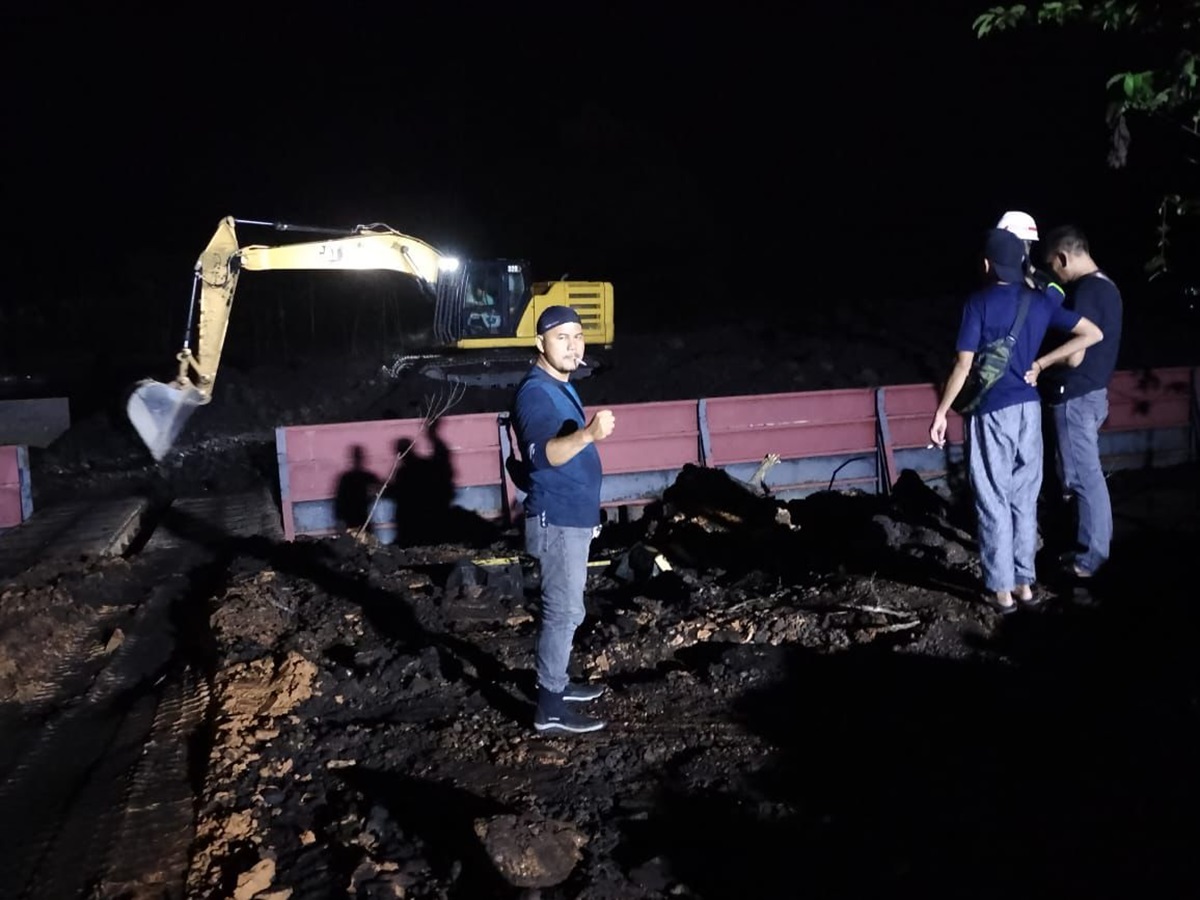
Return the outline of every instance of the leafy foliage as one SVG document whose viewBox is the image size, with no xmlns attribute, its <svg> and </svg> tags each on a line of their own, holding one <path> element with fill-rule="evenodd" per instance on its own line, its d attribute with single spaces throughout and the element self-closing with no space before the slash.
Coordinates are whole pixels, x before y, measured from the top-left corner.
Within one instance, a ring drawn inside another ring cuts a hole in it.
<svg viewBox="0 0 1200 900">
<path fill-rule="evenodd" d="M 1048 0 L 1039 3 L 995 6 L 977 16 L 971 27 L 979 38 L 1027 26 L 1086 26 L 1109 32 L 1121 31 L 1146 37 L 1162 48 L 1162 63 L 1154 68 L 1115 72 L 1106 82 L 1111 97 L 1105 116 L 1110 130 L 1109 166 L 1122 169 L 1128 162 L 1130 139 L 1127 114 L 1147 115 L 1168 122 L 1193 138 L 1200 138 L 1200 93 L 1198 89 L 1197 52 L 1193 48 L 1200 37 L 1200 0 L 1095 0 Z M 1166 269 L 1169 224 L 1172 218 L 1200 213 L 1200 200 L 1170 193 L 1159 202 L 1158 253 L 1146 266 L 1152 274 Z M 1197 162 L 1188 155 L 1187 163 Z"/>
<path fill-rule="evenodd" d="M 1129 112 L 1169 115 L 1194 136 L 1200 137 L 1200 95 L 1198 91 L 1197 52 L 1190 48 L 1200 34 L 1200 0 L 1171 0 L 1167 2 L 1112 0 L 1086 3 L 1081 0 L 1049 0 L 1033 5 L 1018 4 L 993 7 L 977 17 L 972 27 L 979 38 L 1025 25 L 1060 26 L 1076 23 L 1097 27 L 1104 31 L 1132 31 L 1161 40 L 1164 45 L 1164 64 L 1154 69 L 1117 72 L 1109 78 L 1107 86 L 1115 93 L 1108 117 L 1113 128 Z M 1117 167 L 1125 164 L 1126 154 L 1110 155 L 1110 163 Z M 1167 48 L 1171 42 L 1181 45 L 1172 52 Z"/>
</svg>

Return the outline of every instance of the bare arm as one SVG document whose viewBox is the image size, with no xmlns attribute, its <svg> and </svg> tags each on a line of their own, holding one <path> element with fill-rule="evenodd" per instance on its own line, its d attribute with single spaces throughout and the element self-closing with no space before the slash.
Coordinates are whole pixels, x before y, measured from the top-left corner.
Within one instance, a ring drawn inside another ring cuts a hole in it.
<svg viewBox="0 0 1200 900">
<path fill-rule="evenodd" d="M 1038 375 L 1047 367 L 1065 361 L 1068 366 L 1075 367 L 1082 362 L 1086 349 L 1100 342 L 1103 338 L 1103 333 L 1095 323 L 1085 317 L 1081 317 L 1079 321 L 1072 330 L 1073 338 L 1041 357 L 1034 360 L 1025 376 L 1026 383 L 1036 385 Z"/>
<path fill-rule="evenodd" d="M 945 416 L 964 384 L 971 370 L 975 353 L 971 351 L 959 351 L 943 391 L 936 413 Z"/>
<path fill-rule="evenodd" d="M 962 389 L 971 370 L 975 353 L 971 351 L 958 351 L 955 362 L 947 380 L 929 432 L 931 441 L 939 447 L 944 446 L 947 427 L 946 416 L 954 400 Z"/>
<path fill-rule="evenodd" d="M 614 414 L 608 409 L 597 411 L 587 426 L 569 434 L 554 438 L 547 442 L 545 449 L 547 460 L 555 467 L 563 465 L 579 454 L 585 447 L 594 442 L 605 438 L 612 432 L 615 422 Z"/>
<path fill-rule="evenodd" d="M 1087 350 L 1081 350 L 1068 356 L 1064 362 L 1065 365 L 1072 368 L 1078 367 L 1083 361 Z"/>
</svg>

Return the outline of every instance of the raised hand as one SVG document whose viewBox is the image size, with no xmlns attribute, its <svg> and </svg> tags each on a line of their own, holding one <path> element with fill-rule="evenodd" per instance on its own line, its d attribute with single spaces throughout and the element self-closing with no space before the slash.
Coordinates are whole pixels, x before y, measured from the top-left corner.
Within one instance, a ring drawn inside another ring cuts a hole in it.
<svg viewBox="0 0 1200 900">
<path fill-rule="evenodd" d="M 594 441 L 603 440 L 611 434 L 615 426 L 615 417 L 612 411 L 608 409 L 603 409 L 596 412 L 592 419 L 588 424 L 586 429 Z"/>
</svg>

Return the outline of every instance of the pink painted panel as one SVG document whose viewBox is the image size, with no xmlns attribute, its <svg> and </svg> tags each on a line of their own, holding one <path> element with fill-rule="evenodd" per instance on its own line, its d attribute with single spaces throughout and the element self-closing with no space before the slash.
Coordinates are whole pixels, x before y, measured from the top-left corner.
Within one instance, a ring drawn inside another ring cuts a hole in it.
<svg viewBox="0 0 1200 900">
<path fill-rule="evenodd" d="M 711 433 L 712 465 L 723 465 L 761 460 L 767 453 L 778 453 L 783 459 L 798 459 L 847 453 L 866 453 L 875 451 L 875 423 L 873 419 L 853 422 L 753 428 L 748 430 Z"/>
<path fill-rule="evenodd" d="M 886 409 L 889 419 L 895 416 L 927 416 L 931 418 L 940 398 L 939 388 L 931 384 L 910 384 L 908 385 L 888 386 L 884 387 Z"/>
<path fill-rule="evenodd" d="M 498 445 L 475 450 L 461 450 L 453 451 L 451 460 L 456 486 L 463 487 L 497 484 L 501 481 L 502 462 Z M 493 422 L 493 432 L 497 428 Z"/>
<path fill-rule="evenodd" d="M 19 485 L 19 466 L 17 446 L 0 446 L 0 486 Z"/>
<path fill-rule="evenodd" d="M 17 446 L 0 446 L 0 528 L 7 528 L 21 524 L 23 520 L 23 512 L 21 499 L 20 470 Z"/>
<path fill-rule="evenodd" d="M 419 422 L 411 420 L 392 420 L 379 422 L 343 423 L 314 426 L 297 426 L 284 429 L 288 462 L 326 459 L 349 462 L 352 448 L 361 448 L 365 458 L 378 461 L 387 460 L 389 465 L 396 452 L 396 442 L 402 438 L 414 439 L 419 450 L 427 451 L 427 440 L 420 436 Z"/>
<path fill-rule="evenodd" d="M 604 472 L 613 474 L 681 468 L 686 463 L 699 464 L 699 433 L 696 400 L 684 400 L 610 406 L 616 422 L 613 433 L 598 446 Z M 601 406 L 587 406 L 584 413 L 590 418 Z"/>
<path fill-rule="evenodd" d="M 940 398 L 940 393 L 934 385 L 924 384 L 912 385 L 886 386 L 884 393 L 885 410 L 888 421 L 888 430 L 893 449 L 921 448 L 929 444 L 928 428 Z M 963 439 L 963 419 L 953 411 L 948 417 L 947 438 L 952 443 L 961 443 Z"/>
<path fill-rule="evenodd" d="M 353 465 L 353 452 L 356 447 L 362 449 L 362 466 L 381 479 L 387 479 L 395 463 L 399 440 L 412 440 L 410 452 L 426 456 L 433 452 L 433 442 L 423 430 L 421 420 L 409 419 L 289 427 L 284 429 L 289 473 L 289 498 L 292 503 L 334 497 L 340 476 Z M 495 413 L 447 416 L 439 422 L 438 435 L 450 451 L 455 484 L 460 487 L 495 484 L 500 482 L 499 442 Z"/>
<path fill-rule="evenodd" d="M 759 461 L 768 453 L 778 453 L 784 458 L 794 459 L 850 452 L 870 452 L 875 448 L 874 390 L 870 389 L 848 389 L 830 391 L 714 398 L 706 402 L 712 465 Z"/>
<path fill-rule="evenodd" d="M 704 403 L 713 465 L 754 462 L 771 452 L 792 459 L 874 451 L 876 446 L 875 389 L 861 389 L 713 398 Z M 365 466 L 381 478 L 387 478 L 395 459 L 397 441 L 405 437 L 414 441 L 414 452 L 427 455 L 433 448 L 418 419 L 285 427 L 290 502 L 334 497 L 338 478 L 351 465 L 351 448 L 362 448 Z M 617 474 L 676 468 L 699 461 L 698 400 L 612 405 L 618 423 L 615 432 L 599 448 L 606 473 Z M 1191 369 L 1175 368 L 1142 373 L 1117 372 L 1110 387 L 1110 417 L 1105 430 L 1175 427 L 1188 424 Z M 451 451 L 455 482 L 460 487 L 502 483 L 504 479 L 496 412 L 443 417 L 439 434 Z M 884 390 L 892 448 L 923 447 L 938 394 L 933 384 L 889 386 Z M 8 471 L 17 482 L 15 451 L 10 459 L 0 452 L 0 485 Z M 956 443 L 962 440 L 962 418 L 950 415 L 949 439 Z M 599 407 L 594 405 L 584 408 L 589 418 Z"/>
<path fill-rule="evenodd" d="M 613 436 L 597 445 L 605 474 L 614 474 L 663 470 L 680 468 L 687 463 L 699 464 L 700 459 L 698 434 L 660 435 L 614 442 L 615 431 Z"/>
<path fill-rule="evenodd" d="M 423 432 L 421 419 L 406 419 L 285 427 L 288 459 L 312 459 L 347 453 L 353 445 L 362 446 L 366 454 L 391 459 L 395 454 L 395 443 L 402 438 L 413 439 L 417 452 L 428 453 L 432 448 L 429 436 Z M 484 413 L 465 416 L 446 416 L 439 425 L 439 437 L 453 451 L 463 449 L 478 449 L 485 446 L 497 447 L 496 414 Z"/>
<path fill-rule="evenodd" d="M 1151 428 L 1169 428 L 1186 426 L 1190 420 L 1189 408 L 1191 369 L 1185 366 L 1144 371 L 1116 371 L 1109 385 L 1109 417 L 1103 427 L 1104 431 L 1137 430 Z M 928 442 L 927 427 L 940 396 L 934 385 L 904 385 L 886 387 L 885 402 L 893 448 L 922 447 Z M 952 413 L 949 418 L 949 439 L 956 443 L 962 441 L 962 418 Z"/>
<path fill-rule="evenodd" d="M 332 458 L 289 462 L 289 498 L 291 503 L 332 498 L 336 495 L 337 485 L 342 476 L 350 468 L 346 462 Z M 494 450 L 452 454 L 451 463 L 455 487 L 465 487 L 498 484 L 500 480 L 500 467 L 498 455 Z M 382 482 L 392 471 L 392 459 L 383 464 L 367 466 Z"/>
<path fill-rule="evenodd" d="M 494 412 L 445 417 L 439 430 L 440 438 L 454 451 L 465 449 L 479 449 L 483 447 L 499 448 L 499 440 L 497 424 L 498 414 Z"/>
<path fill-rule="evenodd" d="M 1102 430 L 1107 431 L 1134 430 L 1152 428 L 1170 428 L 1186 426 L 1190 420 L 1191 369 L 1180 367 L 1140 371 L 1123 371 L 1115 373 L 1109 385 L 1109 416 Z"/>
<path fill-rule="evenodd" d="M 814 424 L 823 425 L 836 422 L 846 422 L 861 419 L 874 419 L 874 391 L 868 388 L 782 394 L 714 398 L 707 400 L 707 420 L 710 433 L 728 430 Z"/>
<path fill-rule="evenodd" d="M 326 499 L 336 495 L 336 488 L 339 478 L 346 470 L 345 466 L 329 460 L 311 460 L 289 463 L 288 481 L 291 501 L 295 503 L 317 499 Z"/>
<path fill-rule="evenodd" d="M 598 405 L 585 405 L 585 413 L 589 420 L 598 409 L 607 408 L 613 410 L 616 426 L 610 440 L 627 436 L 633 438 L 659 434 L 696 433 L 698 429 L 697 400 L 691 399 L 680 401 L 668 401 L 604 406 Z"/>
</svg>

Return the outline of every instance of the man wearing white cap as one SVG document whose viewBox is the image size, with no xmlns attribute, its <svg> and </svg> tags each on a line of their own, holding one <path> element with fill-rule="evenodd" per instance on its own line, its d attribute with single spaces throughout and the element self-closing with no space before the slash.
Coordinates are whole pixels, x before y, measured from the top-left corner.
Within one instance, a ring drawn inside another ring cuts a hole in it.
<svg viewBox="0 0 1200 900">
<path fill-rule="evenodd" d="M 1026 282 L 1035 290 L 1043 291 L 1052 286 L 1060 303 L 1065 293 L 1060 285 L 1055 282 L 1052 276 L 1036 268 L 1032 262 L 1032 244 L 1040 241 L 1036 222 L 1030 214 L 1022 211 L 1012 210 L 1005 212 L 994 227 L 1013 233 L 1024 242 Z"/>
<path fill-rule="evenodd" d="M 990 379 L 979 403 L 965 416 L 964 433 L 969 478 L 974 496 L 983 579 L 988 591 L 984 601 L 1003 615 L 1017 611 L 1019 604 L 1038 605 L 1034 591 L 1037 524 L 1037 500 L 1043 477 L 1042 410 L 1035 384 L 1041 370 L 1097 344 L 1104 336 L 1093 322 L 1066 308 L 1046 292 L 1034 292 L 1023 286 L 1024 249 L 1015 234 L 995 227 L 987 232 L 982 265 L 988 284 L 971 295 L 964 306 L 957 343 L 955 363 L 945 383 L 929 432 L 932 443 L 943 448 L 948 428 L 947 416 L 975 368 L 977 353 L 986 360 L 995 344 L 1004 343 L 1010 355 L 999 362 L 997 377 Z M 1049 329 L 1070 333 L 1069 340 L 1043 356 L 1037 354 Z"/>
<path fill-rule="evenodd" d="M 1006 211 L 997 223 L 995 227 L 1009 231 L 1015 234 L 1024 241 L 1027 255 L 1030 253 L 1031 245 L 1039 240 L 1036 222 L 1030 214 L 1022 211 Z"/>
</svg>

